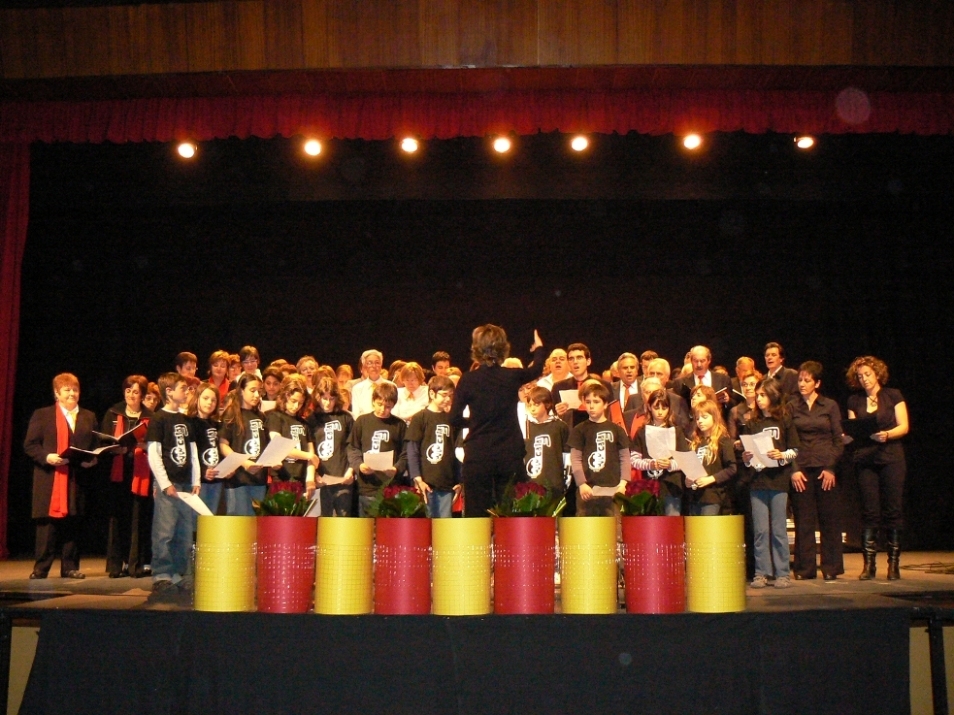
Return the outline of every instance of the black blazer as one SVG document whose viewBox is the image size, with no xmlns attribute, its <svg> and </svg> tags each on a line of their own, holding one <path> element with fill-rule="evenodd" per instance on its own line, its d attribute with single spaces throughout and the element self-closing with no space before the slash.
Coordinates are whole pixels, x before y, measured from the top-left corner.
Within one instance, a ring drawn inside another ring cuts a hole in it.
<svg viewBox="0 0 954 715">
<path fill-rule="evenodd" d="M 795 369 L 788 368 L 783 365 L 781 369 L 771 378 L 767 378 L 777 380 L 780 384 L 780 388 L 783 395 L 789 396 L 796 395 L 798 391 L 798 386 L 797 381 L 798 377 L 798 373 Z"/>
<path fill-rule="evenodd" d="M 30 419 L 24 443 L 24 451 L 34 463 L 33 479 L 32 519 L 48 518 L 54 480 L 54 467 L 45 462 L 48 454 L 57 453 L 56 410 L 60 409 L 58 405 L 37 409 Z M 97 445 L 97 438 L 92 433 L 98 426 L 95 415 L 89 410 L 79 408 L 76 419 L 76 426 L 70 440 L 70 445 L 85 449 L 94 449 Z M 68 496 L 70 516 L 78 516 L 83 514 L 85 507 L 84 493 L 76 476 L 84 470 L 71 459 L 69 467 Z"/>
</svg>

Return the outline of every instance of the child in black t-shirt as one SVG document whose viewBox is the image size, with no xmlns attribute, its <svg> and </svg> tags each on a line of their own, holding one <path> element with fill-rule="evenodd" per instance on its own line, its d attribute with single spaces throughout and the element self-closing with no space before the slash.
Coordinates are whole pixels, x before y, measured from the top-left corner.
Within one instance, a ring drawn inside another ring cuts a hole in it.
<svg viewBox="0 0 954 715">
<path fill-rule="evenodd" d="M 622 489 L 622 482 L 630 479 L 629 439 L 625 430 L 607 419 L 606 412 L 611 396 L 609 390 L 601 381 L 587 380 L 580 389 L 580 396 L 589 418 L 572 429 L 569 439 L 572 473 L 579 490 L 577 516 L 612 516 L 617 513 L 612 495 L 594 496 L 593 487 Z"/>
<path fill-rule="evenodd" d="M 341 407 L 340 388 L 336 379 L 325 376 L 319 378 L 313 393 L 313 411 L 308 418 L 308 423 L 312 430 L 318 464 L 314 481 L 305 485 L 309 498 L 316 487 L 320 489 L 321 516 L 352 516 L 352 505 L 354 486 L 354 471 L 348 462 L 348 446 L 354 423 L 353 417 Z M 330 483 L 325 479 L 335 479 L 337 483 Z"/>
<path fill-rule="evenodd" d="M 224 412 L 219 438 L 220 451 L 224 458 L 234 452 L 247 455 L 241 467 L 225 480 L 227 515 L 254 516 L 253 501 L 260 501 L 265 497 L 267 485 L 267 467 L 272 465 L 259 465 L 254 461 L 268 445 L 269 437 L 260 408 L 262 380 L 254 374 L 244 372 L 236 381 L 235 394 Z"/>
<path fill-rule="evenodd" d="M 170 589 L 182 581 L 187 589 L 192 583 L 188 578 L 193 534 L 194 510 L 179 497 L 180 493 L 198 494 L 200 490 L 200 468 L 193 429 L 190 419 L 181 413 L 189 398 L 188 384 L 185 378 L 174 372 L 168 372 L 159 377 L 158 386 L 166 401 L 163 408 L 155 413 L 147 429 L 146 439 L 149 463 L 155 478 L 152 536 L 153 554 L 152 558 L 153 594 L 170 593 Z"/>
<path fill-rule="evenodd" d="M 359 516 L 365 516 L 378 491 L 389 484 L 399 474 L 405 471 L 407 463 L 404 441 L 407 425 L 399 418 L 390 414 L 397 398 L 397 389 L 393 383 L 383 382 L 374 386 L 372 394 L 372 412 L 360 415 L 355 421 L 349 444 L 349 461 L 358 480 L 359 502 Z M 392 452 L 392 467 L 383 470 L 373 471 L 364 461 L 366 453 L 381 453 Z"/>
<path fill-rule="evenodd" d="M 435 376 L 428 382 L 428 394 L 430 401 L 427 407 L 414 415 L 411 420 L 406 437 L 408 469 L 414 484 L 425 497 L 428 517 L 451 518 L 454 499 L 460 490 L 459 477 L 454 449 L 455 436 L 448 417 L 454 394 L 454 383 L 447 377 Z"/>
<path fill-rule="evenodd" d="M 280 467 L 272 471 L 272 491 L 283 489 L 303 493 L 306 483 L 314 484 L 314 471 L 318 460 L 314 453 L 312 431 L 300 416 L 308 397 L 307 384 L 302 376 L 296 374 L 285 377 L 282 381 L 276 395 L 276 409 L 266 414 L 265 426 L 270 438 L 283 437 L 291 439 L 295 442 L 295 446 L 283 462 Z"/>
<path fill-rule="evenodd" d="M 563 494 L 566 490 L 566 477 L 570 447 L 568 443 L 570 430 L 566 423 L 551 414 L 553 403 L 551 391 L 543 387 L 534 387 L 529 392 L 526 403 L 528 417 L 526 425 L 526 454 L 524 459 L 527 477 L 550 490 Z"/>
<path fill-rule="evenodd" d="M 217 479 L 217 466 L 220 460 L 218 433 L 220 425 L 217 418 L 220 390 L 209 380 L 200 384 L 192 394 L 187 407 L 186 414 L 192 421 L 201 473 L 201 482 L 200 497 L 213 514 L 217 513 L 220 504 L 223 486 L 222 481 Z"/>
</svg>

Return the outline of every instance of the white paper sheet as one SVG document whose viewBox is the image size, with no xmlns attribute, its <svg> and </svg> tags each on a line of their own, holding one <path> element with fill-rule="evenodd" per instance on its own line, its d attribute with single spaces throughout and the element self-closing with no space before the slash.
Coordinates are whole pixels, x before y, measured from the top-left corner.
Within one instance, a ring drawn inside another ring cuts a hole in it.
<svg viewBox="0 0 954 715">
<path fill-rule="evenodd" d="M 272 437 L 266 447 L 255 461 L 258 464 L 268 467 L 279 465 L 295 447 L 294 439 L 279 436 Z"/>
<path fill-rule="evenodd" d="M 578 390 L 560 390 L 560 396 L 561 402 L 566 403 L 570 409 L 578 409 L 582 404 L 580 399 Z"/>
<path fill-rule="evenodd" d="M 591 488 L 594 496 L 597 497 L 612 497 L 618 492 L 618 487 L 613 487 L 595 486 Z"/>
<path fill-rule="evenodd" d="M 259 407 L 261 412 L 264 413 L 275 410 L 277 404 L 276 401 L 266 400 L 262 400 Z"/>
<path fill-rule="evenodd" d="M 676 451 L 674 456 L 678 469 L 684 473 L 688 481 L 693 482 L 703 477 L 707 476 L 706 471 L 696 452 L 688 451 L 684 452 L 680 451 Z"/>
<path fill-rule="evenodd" d="M 364 463 L 370 468 L 375 471 L 384 471 L 394 466 L 394 451 L 388 451 L 379 453 L 375 452 L 365 452 L 363 456 Z"/>
<path fill-rule="evenodd" d="M 223 459 L 216 465 L 217 475 L 214 479 L 225 479 L 232 475 L 237 469 L 241 467 L 245 460 L 249 459 L 249 455 L 238 452 L 233 452 Z"/>
<path fill-rule="evenodd" d="M 675 427 L 664 428 L 647 425 L 645 429 L 645 434 L 647 449 L 651 458 L 658 460 L 671 458 L 675 452 L 676 442 Z"/>
<path fill-rule="evenodd" d="M 345 477 L 341 476 L 336 476 L 325 475 L 316 478 L 320 479 L 325 486 L 329 486 L 341 484 L 345 481 Z"/>
<path fill-rule="evenodd" d="M 744 450 L 754 454 L 751 464 L 760 464 L 765 467 L 778 467 L 778 461 L 770 458 L 765 453 L 775 448 L 774 443 L 770 434 L 765 432 L 755 435 L 750 435 L 746 434 L 740 435 Z"/>
<path fill-rule="evenodd" d="M 214 516 L 207 506 L 199 496 L 190 492 L 178 492 L 179 498 L 181 499 L 200 515 L 207 516 Z"/>
</svg>

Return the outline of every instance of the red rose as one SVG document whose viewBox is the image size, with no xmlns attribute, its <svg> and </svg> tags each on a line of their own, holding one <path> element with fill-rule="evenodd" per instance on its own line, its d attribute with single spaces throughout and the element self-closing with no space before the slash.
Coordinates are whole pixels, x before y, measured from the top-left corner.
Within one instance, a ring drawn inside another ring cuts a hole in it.
<svg viewBox="0 0 954 715">
<path fill-rule="evenodd" d="M 515 485 L 515 499 L 519 500 L 529 493 L 534 493 L 544 498 L 547 494 L 546 489 L 540 485 L 534 482 L 520 482 Z"/>
</svg>

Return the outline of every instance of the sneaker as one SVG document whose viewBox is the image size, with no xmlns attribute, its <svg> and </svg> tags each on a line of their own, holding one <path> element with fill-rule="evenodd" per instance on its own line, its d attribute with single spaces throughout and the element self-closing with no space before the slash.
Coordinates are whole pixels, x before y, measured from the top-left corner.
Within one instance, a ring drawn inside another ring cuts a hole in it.
<svg viewBox="0 0 954 715">
<path fill-rule="evenodd" d="M 767 587 L 767 580 L 765 576 L 761 575 L 756 575 L 752 581 L 750 585 L 752 589 L 761 589 Z"/>
<path fill-rule="evenodd" d="M 179 590 L 185 592 L 189 592 L 193 590 L 194 586 L 193 576 L 189 575 L 184 577 L 178 582 L 177 586 Z"/>
<path fill-rule="evenodd" d="M 790 588 L 792 584 L 790 578 L 786 576 L 776 578 L 774 585 L 775 589 L 783 589 Z"/>
</svg>

